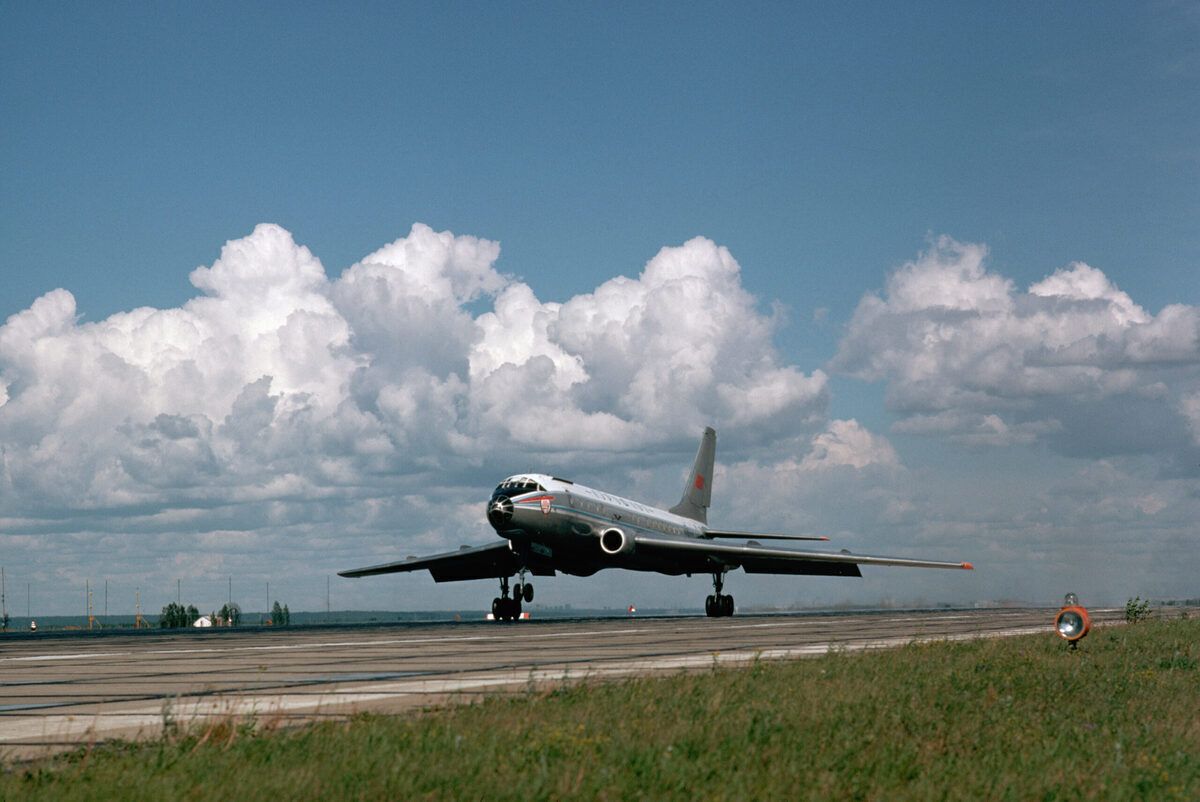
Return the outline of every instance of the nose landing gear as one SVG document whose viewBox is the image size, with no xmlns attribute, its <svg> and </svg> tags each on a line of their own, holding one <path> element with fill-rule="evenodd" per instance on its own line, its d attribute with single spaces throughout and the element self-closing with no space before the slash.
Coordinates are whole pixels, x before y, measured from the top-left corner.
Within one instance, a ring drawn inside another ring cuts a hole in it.
<svg viewBox="0 0 1200 802">
<path fill-rule="evenodd" d="M 534 589 L 532 583 L 524 581 L 525 571 L 520 571 L 520 580 L 512 589 L 512 596 L 510 598 L 509 577 L 500 577 L 501 595 L 493 599 L 492 608 L 492 617 L 498 621 L 512 621 L 520 618 L 522 610 L 522 602 L 531 603 L 534 597 Z"/>
<path fill-rule="evenodd" d="M 705 612 L 708 617 L 725 617 L 732 616 L 734 611 L 734 600 L 732 595 L 722 595 L 724 571 L 713 573 L 714 593 L 706 597 L 705 604 Z"/>
</svg>

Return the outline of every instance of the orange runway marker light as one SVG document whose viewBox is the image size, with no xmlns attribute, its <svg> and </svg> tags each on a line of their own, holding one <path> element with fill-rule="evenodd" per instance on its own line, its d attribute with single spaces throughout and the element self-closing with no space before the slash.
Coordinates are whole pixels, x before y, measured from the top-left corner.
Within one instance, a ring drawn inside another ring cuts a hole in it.
<svg viewBox="0 0 1200 802">
<path fill-rule="evenodd" d="M 1064 601 L 1064 605 L 1056 615 L 1054 625 L 1056 633 L 1070 644 L 1072 649 L 1077 648 L 1078 642 L 1084 638 L 1090 630 L 1090 618 L 1086 609 L 1078 603 L 1078 599 L 1074 593 L 1068 593 Z"/>
</svg>

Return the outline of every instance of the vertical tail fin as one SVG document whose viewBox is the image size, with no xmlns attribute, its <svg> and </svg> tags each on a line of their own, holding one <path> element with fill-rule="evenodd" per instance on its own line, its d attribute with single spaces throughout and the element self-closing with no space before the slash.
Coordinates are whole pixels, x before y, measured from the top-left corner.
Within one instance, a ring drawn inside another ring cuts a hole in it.
<svg viewBox="0 0 1200 802">
<path fill-rule="evenodd" d="M 711 482 L 715 459 L 716 431 L 708 426 L 704 431 L 692 471 L 689 476 L 679 503 L 670 509 L 672 513 L 705 523 L 707 522 L 706 512 L 711 502 Z"/>
</svg>

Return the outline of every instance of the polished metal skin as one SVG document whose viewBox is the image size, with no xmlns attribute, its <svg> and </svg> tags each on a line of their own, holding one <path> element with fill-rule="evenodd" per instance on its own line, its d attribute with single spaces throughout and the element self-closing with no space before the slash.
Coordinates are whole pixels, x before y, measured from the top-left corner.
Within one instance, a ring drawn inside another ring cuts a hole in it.
<svg viewBox="0 0 1200 802">
<path fill-rule="evenodd" d="M 604 568 L 620 568 L 673 575 L 712 574 L 715 593 L 706 600 L 706 613 L 715 617 L 733 614 L 733 597 L 721 594 L 725 573 L 740 567 L 748 573 L 839 576 L 861 576 L 859 565 L 971 569 L 971 563 L 924 560 L 763 546 L 760 540 L 824 540 L 828 538 L 711 529 L 707 525 L 707 510 L 711 502 L 711 480 L 715 457 L 716 432 L 707 427 L 679 504 L 666 511 L 545 474 L 518 474 L 502 481 L 486 504 L 487 519 L 502 540 L 496 543 L 340 572 L 341 577 L 355 577 L 428 569 L 436 582 L 498 577 L 502 594 L 493 601 L 493 615 L 502 621 L 520 616 L 521 601 L 532 601 L 532 585 L 524 580 L 526 575 L 553 576 L 558 572 L 587 577 Z M 509 577 L 520 576 L 510 598 Z M 722 543 L 721 539 L 744 539 L 745 543 Z"/>
</svg>

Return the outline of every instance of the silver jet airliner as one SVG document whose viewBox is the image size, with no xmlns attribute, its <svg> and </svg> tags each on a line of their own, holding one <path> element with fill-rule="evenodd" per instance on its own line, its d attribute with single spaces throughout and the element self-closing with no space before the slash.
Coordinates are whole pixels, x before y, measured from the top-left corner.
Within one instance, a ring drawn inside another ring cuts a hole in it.
<svg viewBox="0 0 1200 802">
<path fill-rule="evenodd" d="M 760 541 L 829 540 L 825 538 L 724 530 L 707 527 L 716 441 L 715 430 L 706 428 L 680 502 L 666 511 L 545 474 L 521 474 L 507 478 L 496 487 L 487 505 L 487 518 L 501 540 L 492 544 L 339 572 L 340 577 L 356 577 L 428 569 L 436 582 L 499 578 L 501 595 L 493 600 L 492 613 L 497 621 L 520 617 L 522 602 L 533 602 L 534 590 L 526 575 L 553 576 L 558 572 L 587 577 L 604 568 L 621 568 L 674 575 L 711 574 L 715 592 L 706 598 L 705 611 L 709 617 L 730 616 L 734 610 L 734 597 L 722 593 L 726 573 L 739 567 L 750 573 L 860 577 L 860 564 L 935 568 L 972 569 L 971 563 L 924 560 L 763 546 Z M 741 539 L 744 543 L 718 542 L 725 539 Z M 519 577 L 510 592 L 510 577 Z"/>
</svg>

